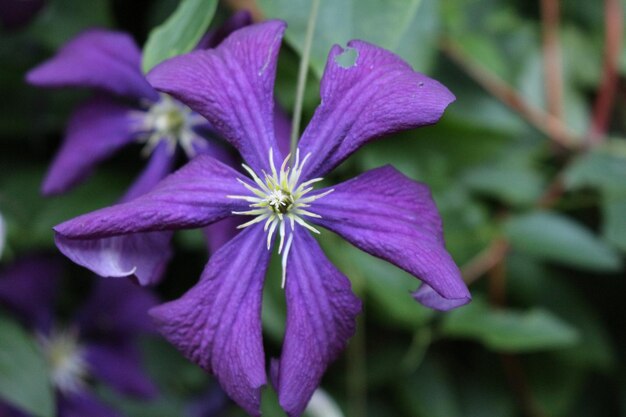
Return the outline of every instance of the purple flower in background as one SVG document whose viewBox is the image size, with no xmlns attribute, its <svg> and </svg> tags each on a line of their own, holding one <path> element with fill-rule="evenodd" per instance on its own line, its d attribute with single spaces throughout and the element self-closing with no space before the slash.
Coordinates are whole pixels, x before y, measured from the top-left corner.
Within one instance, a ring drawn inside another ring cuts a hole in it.
<svg viewBox="0 0 626 417">
<path fill-rule="evenodd" d="M 207 155 L 197 157 L 146 194 L 134 200 L 84 215 L 55 227 L 59 248 L 75 240 L 205 226 L 229 216 L 250 216 L 240 227 L 243 231 L 213 254 L 198 284 L 179 299 L 151 310 L 162 333 L 190 359 L 215 375 L 226 393 L 250 414 L 258 417 L 261 388 L 267 381 L 262 339 L 261 312 L 262 289 L 275 235 L 280 237 L 278 247 L 282 257 L 287 306 L 285 339 L 280 359 L 273 361 L 270 373 L 282 406 L 290 416 L 300 416 L 330 362 L 336 358 L 355 331 L 355 318 L 362 306 L 352 292 L 349 280 L 328 260 L 310 232 L 319 233 L 318 225 L 335 232 L 361 249 L 398 266 L 424 281 L 413 297 L 429 307 L 445 310 L 466 304 L 471 298 L 456 266 L 444 245 L 441 220 L 427 187 L 408 178 L 391 167 L 381 167 L 330 188 L 314 189 L 313 185 L 365 143 L 389 133 L 435 123 L 454 97 L 443 85 L 415 71 L 395 54 L 365 42 L 352 40 L 348 45 L 358 54 L 355 63 L 347 68 L 335 60 L 344 51 L 337 45 L 331 50 L 321 84 L 321 103 L 305 131 L 292 161 L 277 146 L 273 124 L 273 91 L 277 57 L 285 23 L 271 21 L 237 30 L 215 49 L 194 52 L 163 62 L 147 76 L 153 86 L 181 101 L 206 118 L 222 136 L 240 151 L 250 178 Z"/>
<path fill-rule="evenodd" d="M 91 416 L 114 417 L 119 415 L 99 401 L 89 388 L 88 380 L 97 379 L 123 394 L 144 398 L 150 398 L 157 394 L 156 388 L 141 368 L 139 351 L 135 345 L 138 336 L 155 332 L 146 311 L 158 302 L 149 292 L 125 280 L 96 280 L 94 289 L 82 307 L 68 324 L 55 323 L 54 304 L 62 272 L 61 259 L 42 256 L 31 256 L 17 261 L 0 272 L 0 304 L 13 312 L 28 327 L 37 334 L 40 345 L 49 365 L 52 382 L 57 393 L 58 417 L 78 417 Z"/>
<path fill-rule="evenodd" d="M 207 136 L 215 135 L 205 119 L 171 96 L 154 90 L 141 72 L 141 52 L 130 36 L 123 33 L 97 29 L 82 33 L 63 47 L 56 55 L 27 74 L 28 83 L 45 87 L 89 87 L 101 92 L 76 109 L 69 122 L 65 139 L 43 182 L 42 191 L 46 196 L 65 192 L 85 178 L 97 164 L 127 145 L 138 142 L 144 143 L 143 154 L 150 157 L 147 166 L 121 200 L 128 201 L 146 192 L 173 170 L 177 153 L 182 153 L 191 158 L 198 154 L 207 154 L 226 163 L 235 163 L 231 152 L 214 140 L 206 140 Z M 142 285 L 159 282 L 171 254 L 170 248 L 171 232 L 159 232 L 92 240 L 75 241 L 64 246 L 64 254 L 83 266 L 104 277 L 120 277 L 135 276 Z M 199 43 L 198 48 L 215 46 L 232 31 L 250 23 L 249 13 L 237 13 L 219 29 L 208 33 Z M 210 227 L 206 232 L 210 252 L 214 251 L 233 236 L 231 220 Z"/>
</svg>

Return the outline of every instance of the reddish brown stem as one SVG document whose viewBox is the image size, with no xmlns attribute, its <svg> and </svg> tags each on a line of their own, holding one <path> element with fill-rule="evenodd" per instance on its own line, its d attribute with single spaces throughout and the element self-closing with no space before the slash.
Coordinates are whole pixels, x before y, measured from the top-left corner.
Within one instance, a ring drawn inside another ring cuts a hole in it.
<svg viewBox="0 0 626 417">
<path fill-rule="evenodd" d="M 623 8 L 619 0 L 605 0 L 605 43 L 603 76 L 602 81 L 594 106 L 592 122 L 591 128 L 589 134 L 589 145 L 594 145 L 602 142 L 608 130 L 611 115 L 615 101 L 619 77 L 618 70 L 620 53 L 622 52 L 624 24 Z"/>
<path fill-rule="evenodd" d="M 466 53 L 456 43 L 448 39 L 441 42 L 441 48 L 446 55 L 457 64 L 471 77 L 488 92 L 515 111 L 533 126 L 546 135 L 552 140 L 565 148 L 576 149 L 583 141 L 576 137 L 563 123 L 560 119 L 529 103 L 514 89 L 496 75 L 487 70 Z"/>
<path fill-rule="evenodd" d="M 541 11 L 543 35 L 544 77 L 544 82 L 548 113 L 561 121 L 563 118 L 563 88 L 562 65 L 561 51 L 559 39 L 560 13 L 560 7 L 559 0 L 541 0 Z"/>
</svg>

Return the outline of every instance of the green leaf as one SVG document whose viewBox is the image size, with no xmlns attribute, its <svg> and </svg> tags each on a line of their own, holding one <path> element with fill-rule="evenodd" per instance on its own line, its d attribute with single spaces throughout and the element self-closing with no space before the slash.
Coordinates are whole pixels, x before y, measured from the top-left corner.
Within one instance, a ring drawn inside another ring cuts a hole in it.
<svg viewBox="0 0 626 417">
<path fill-rule="evenodd" d="M 604 145 L 584 154 L 574 161 L 566 171 L 564 177 L 564 181 L 567 188 L 574 189 L 589 186 L 603 188 L 608 188 L 614 190 L 626 190 L 626 141 L 622 140 L 612 140 Z"/>
<path fill-rule="evenodd" d="M 545 211 L 540 211 L 515 217 L 505 223 L 505 232 L 514 248 L 527 253 L 544 259 L 563 263 L 571 266 L 593 271 L 606 272 L 619 270 L 621 266 L 621 259 L 615 250 L 598 238 L 590 231 L 578 223 L 559 214 Z"/>
<path fill-rule="evenodd" d="M 496 351 L 513 352 L 526 352 L 564 348 L 576 344 L 579 340 L 578 331 L 548 311 L 538 308 L 534 308 L 527 311 L 518 311 L 510 309 L 504 310 L 494 308 L 488 305 L 484 300 L 476 298 L 469 305 L 451 312 L 445 316 L 441 329 L 444 335 L 475 340 Z"/>
<path fill-rule="evenodd" d="M 434 0 L 335 0 L 321 0 L 311 53 L 311 66 L 318 77 L 322 75 L 329 50 L 333 44 L 345 45 L 350 39 L 362 39 L 398 53 L 418 70 L 426 71 L 434 61 L 438 29 L 438 2 Z M 286 34 L 286 41 L 297 50 L 301 52 L 303 48 L 307 23 L 311 7 L 311 0 L 260 0 L 259 4 L 266 16 L 285 20 L 289 24 Z"/>
<path fill-rule="evenodd" d="M 617 190 L 607 189 L 602 191 L 603 196 L 602 205 L 603 220 L 602 231 L 606 240 L 622 250 L 626 252 L 626 189 Z"/>
<path fill-rule="evenodd" d="M 161 25 L 151 31 L 143 51 L 142 69 L 146 73 L 156 65 L 166 59 L 191 51 L 203 36 L 212 20 L 217 6 L 217 0 L 182 0 L 173 14 Z"/>
<path fill-rule="evenodd" d="M 55 400 L 47 366 L 41 352 L 32 337 L 19 325 L 1 314 L 0 319 L 0 376 L 0 397 L 5 401 L 37 417 L 54 417 Z"/>
</svg>

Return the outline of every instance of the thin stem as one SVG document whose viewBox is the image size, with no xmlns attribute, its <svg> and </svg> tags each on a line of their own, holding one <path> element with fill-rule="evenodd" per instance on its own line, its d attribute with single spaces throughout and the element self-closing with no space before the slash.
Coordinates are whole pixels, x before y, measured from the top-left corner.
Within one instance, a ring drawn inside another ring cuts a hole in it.
<svg viewBox="0 0 626 417">
<path fill-rule="evenodd" d="M 545 134 L 552 140 L 567 149 L 576 149 L 582 144 L 583 140 L 575 136 L 561 120 L 539 108 L 529 103 L 513 88 L 496 75 L 492 73 L 465 52 L 455 43 L 451 39 L 446 39 L 441 42 L 442 51 L 471 77 L 488 92 L 515 111 L 537 129 Z"/>
<path fill-rule="evenodd" d="M 619 0 L 605 0 L 605 43 L 603 76 L 602 83 L 597 96 L 594 106 L 592 125 L 588 136 L 590 145 L 601 143 L 608 129 L 608 125 L 615 101 L 615 97 L 619 78 L 618 70 L 620 54 L 621 54 L 623 42 L 624 22 L 623 8 Z"/>
<path fill-rule="evenodd" d="M 560 120 L 563 118 L 563 86 L 562 67 L 561 50 L 559 40 L 560 12 L 560 7 L 559 0 L 541 0 L 541 12 L 543 32 L 543 44 L 544 82 L 548 113 Z"/>
<path fill-rule="evenodd" d="M 312 0 L 311 9 L 308 20 L 304 46 L 300 63 L 295 100 L 292 123 L 291 138 L 291 149 L 292 161 L 294 160 L 296 152 L 302 114 L 302 108 L 305 89 L 312 45 L 318 12 L 320 0 Z"/>
</svg>

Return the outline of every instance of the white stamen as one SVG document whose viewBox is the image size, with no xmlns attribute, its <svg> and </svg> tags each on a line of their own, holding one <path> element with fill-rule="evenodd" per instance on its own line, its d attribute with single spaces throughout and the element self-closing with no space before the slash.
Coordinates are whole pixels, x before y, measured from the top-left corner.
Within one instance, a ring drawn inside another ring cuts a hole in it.
<svg viewBox="0 0 626 417">
<path fill-rule="evenodd" d="M 60 391 L 66 393 L 74 393 L 82 390 L 85 386 L 89 371 L 87 363 L 85 359 L 85 352 L 78 342 L 78 332 L 74 329 L 59 330 L 54 329 L 49 336 L 38 335 L 39 342 L 50 367 L 53 385 Z"/>
<path fill-rule="evenodd" d="M 301 161 L 299 149 L 297 149 L 294 164 L 289 168 L 288 163 L 291 157 L 289 154 L 284 160 L 277 171 L 272 148 L 268 152 L 270 173 L 261 170 L 261 177 L 248 166 L 243 163 L 243 168 L 247 171 L 256 186 L 251 185 L 251 183 L 237 179 L 245 188 L 254 195 L 227 195 L 228 198 L 243 200 L 249 202 L 251 210 L 245 211 L 234 211 L 233 214 L 242 215 L 251 215 L 257 217 L 237 227 L 241 229 L 265 220 L 264 230 L 267 234 L 267 246 L 269 250 L 277 229 L 280 239 L 278 249 L 278 253 L 282 255 L 282 265 L 283 269 L 282 286 L 284 288 L 286 276 L 286 269 L 288 257 L 294 234 L 290 233 L 285 244 L 286 227 L 285 223 L 288 219 L 292 233 L 297 224 L 317 234 L 321 233 L 303 218 L 322 218 L 319 214 L 307 210 L 312 202 L 327 195 L 334 190 L 329 190 L 316 195 L 306 195 L 314 189 L 312 185 L 322 180 L 322 178 L 316 178 L 299 183 L 304 166 L 310 157 L 310 152 Z"/>
<path fill-rule="evenodd" d="M 132 129 L 137 135 L 138 141 L 145 144 L 141 154 L 148 157 L 162 141 L 166 142 L 170 153 L 174 152 L 178 144 L 191 159 L 196 153 L 194 145 L 201 146 L 205 143 L 203 138 L 195 133 L 194 128 L 207 122 L 202 117 L 192 112 L 190 108 L 166 94 L 160 94 L 160 100 L 154 103 L 147 103 L 147 111 L 130 111 L 129 115 L 133 124 Z"/>
</svg>

